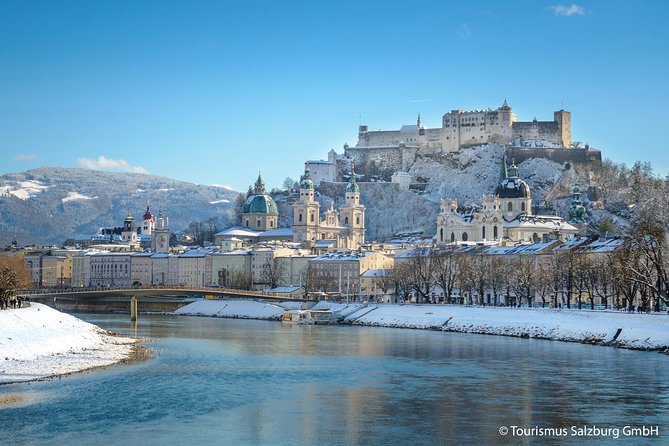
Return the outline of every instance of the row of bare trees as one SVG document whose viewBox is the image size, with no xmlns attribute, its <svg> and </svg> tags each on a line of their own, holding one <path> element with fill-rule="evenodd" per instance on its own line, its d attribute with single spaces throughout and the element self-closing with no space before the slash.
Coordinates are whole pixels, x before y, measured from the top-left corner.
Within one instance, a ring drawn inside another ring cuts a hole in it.
<svg viewBox="0 0 669 446">
<path fill-rule="evenodd" d="M 613 244 L 616 249 L 609 249 L 605 252 L 596 252 L 587 248 L 587 244 L 559 247 L 548 252 L 515 255 L 489 254 L 481 247 L 465 249 L 459 247 L 423 248 L 414 251 L 412 256 L 397 260 L 392 274 L 377 280 L 378 289 L 394 291 L 400 298 L 407 299 L 414 296 L 418 302 L 474 303 L 482 305 L 533 305 L 537 302 L 544 306 L 550 305 L 570 308 L 587 306 L 593 310 L 596 306 L 633 309 L 660 311 L 661 306 L 669 303 L 669 260 L 666 247 L 667 239 L 662 225 L 645 221 L 631 229 L 626 237 Z"/>
</svg>

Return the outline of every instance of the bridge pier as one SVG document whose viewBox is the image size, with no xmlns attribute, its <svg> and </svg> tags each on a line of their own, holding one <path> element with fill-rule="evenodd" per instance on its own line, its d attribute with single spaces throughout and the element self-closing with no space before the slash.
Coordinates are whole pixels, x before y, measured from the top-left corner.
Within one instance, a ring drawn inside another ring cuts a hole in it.
<svg viewBox="0 0 669 446">
<path fill-rule="evenodd" d="M 130 318 L 131 322 L 137 322 L 138 305 L 137 301 L 136 296 L 133 296 L 130 302 Z"/>
</svg>

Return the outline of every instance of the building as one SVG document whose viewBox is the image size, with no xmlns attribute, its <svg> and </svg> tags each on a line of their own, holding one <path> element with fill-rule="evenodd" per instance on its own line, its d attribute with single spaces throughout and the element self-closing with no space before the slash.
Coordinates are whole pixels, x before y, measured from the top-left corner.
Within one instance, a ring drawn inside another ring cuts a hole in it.
<svg viewBox="0 0 669 446">
<path fill-rule="evenodd" d="M 423 153 L 444 153 L 456 151 L 463 147 L 494 142 L 504 144 L 515 139 L 520 141 L 536 140 L 548 143 L 555 147 L 571 147 L 571 113 L 564 110 L 554 111 L 552 121 L 537 121 L 537 118 L 527 122 L 518 121 L 512 109 L 505 100 L 502 106 L 492 109 L 470 111 L 462 109 L 453 110 L 442 116 L 442 127 L 433 129 L 426 128 L 422 123 L 419 114 L 416 125 L 404 125 L 398 130 L 386 130 L 370 131 L 369 126 L 360 125 L 356 148 L 372 148 L 376 147 L 399 148 L 401 144 L 406 148 L 416 148 Z"/>
<path fill-rule="evenodd" d="M 168 226 L 169 225 L 169 221 L 166 215 L 164 215 L 162 209 L 160 209 L 156 222 L 151 234 L 151 250 L 155 253 L 169 253 L 170 234 Z"/>
<path fill-rule="evenodd" d="M 308 288 L 310 292 L 319 291 L 341 295 L 351 297 L 357 296 L 362 299 L 361 284 L 361 275 L 371 269 L 389 269 L 393 267 L 393 262 L 392 258 L 379 251 L 367 251 L 365 252 L 330 252 L 317 257 L 309 261 Z"/>
<path fill-rule="evenodd" d="M 107 253 L 97 252 L 90 255 L 90 283 L 92 286 L 113 287 L 122 287 L 129 286 L 133 283 L 131 263 L 132 254 L 125 252 L 111 252 Z"/>
<path fill-rule="evenodd" d="M 561 237 L 567 239 L 572 237 L 578 233 L 578 229 L 559 216 L 551 216 L 533 215 L 531 193 L 529 185 L 519 177 L 517 168 L 514 163 L 507 170 L 505 157 L 504 162 L 503 177 L 493 196 L 484 195 L 482 208 L 472 209 L 459 209 L 456 199 L 441 200 L 437 226 L 436 243 L 443 244 L 470 242 L 499 242 L 503 237 L 512 241 L 535 242 L 544 241 Z"/>
<path fill-rule="evenodd" d="M 253 194 L 248 197 L 242 208 L 241 218 L 244 227 L 257 231 L 265 231 L 276 228 L 278 224 L 278 209 L 275 202 L 265 189 L 265 184 L 259 174 L 254 186 Z"/>
<path fill-rule="evenodd" d="M 345 249 L 356 249 L 365 242 L 365 207 L 360 202 L 360 188 L 356 182 L 355 171 L 351 171 L 351 179 L 345 190 L 345 203 L 337 212 L 332 204 L 325 214 L 325 218 L 321 221 L 320 214 L 320 204 L 315 198 L 315 189 L 308 167 L 300 182 L 299 199 L 293 205 L 294 216 L 293 225 L 293 241 L 312 246 L 318 241 L 327 240 L 334 240 L 333 247 Z"/>
</svg>

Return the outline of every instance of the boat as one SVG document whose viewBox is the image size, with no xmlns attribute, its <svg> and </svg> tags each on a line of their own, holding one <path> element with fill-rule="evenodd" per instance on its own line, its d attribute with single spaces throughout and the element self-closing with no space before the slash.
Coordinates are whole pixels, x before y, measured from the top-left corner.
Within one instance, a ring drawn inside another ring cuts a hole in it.
<svg viewBox="0 0 669 446">
<path fill-rule="evenodd" d="M 312 317 L 309 311 L 305 310 L 291 310 L 293 311 L 288 311 L 282 314 L 281 322 L 289 324 L 312 325 L 316 323 Z"/>
<path fill-rule="evenodd" d="M 330 310 L 307 310 L 313 320 L 315 324 L 321 325 L 325 325 L 338 324 L 338 318 L 336 314 Z"/>
</svg>

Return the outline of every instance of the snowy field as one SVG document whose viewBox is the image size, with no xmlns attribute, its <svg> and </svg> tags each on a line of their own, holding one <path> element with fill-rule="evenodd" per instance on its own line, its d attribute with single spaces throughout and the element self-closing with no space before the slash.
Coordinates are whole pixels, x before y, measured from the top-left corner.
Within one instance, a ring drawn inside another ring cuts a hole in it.
<svg viewBox="0 0 669 446">
<path fill-rule="evenodd" d="M 0 384 L 34 380 L 114 364 L 127 358 L 131 352 L 135 341 L 133 339 L 114 336 L 94 325 L 67 314 L 62 313 L 42 304 L 32 303 L 30 307 L 18 309 L 0 311 Z"/>
<path fill-rule="evenodd" d="M 336 312 L 348 323 L 360 325 L 449 331 L 456 332 L 513 336 L 576 342 L 598 343 L 636 349 L 669 349 L 669 314 L 633 314 L 622 312 L 604 311 L 537 309 L 522 309 L 502 307 L 476 307 L 441 305 L 408 305 L 372 304 L 319 302 L 313 309 L 330 309 Z M 296 303 L 283 302 L 275 304 L 252 301 L 205 300 L 192 303 L 178 310 L 175 314 L 222 317 L 263 319 L 278 319 L 284 309 L 296 307 Z"/>
</svg>

